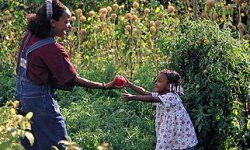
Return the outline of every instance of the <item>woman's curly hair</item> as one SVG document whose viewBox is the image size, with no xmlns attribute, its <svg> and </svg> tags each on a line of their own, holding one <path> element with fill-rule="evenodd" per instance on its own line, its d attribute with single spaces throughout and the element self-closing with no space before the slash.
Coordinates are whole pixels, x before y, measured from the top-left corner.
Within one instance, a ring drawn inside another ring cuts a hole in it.
<svg viewBox="0 0 250 150">
<path fill-rule="evenodd" d="M 27 17 L 27 18 L 29 22 L 27 28 L 30 32 L 40 38 L 45 38 L 49 36 L 51 32 L 51 26 L 50 21 L 52 20 L 47 19 L 46 12 L 46 4 L 45 4 L 41 7 L 40 7 L 36 14 L 29 14 Z M 53 14 L 51 19 L 58 21 L 67 8 L 66 6 L 62 4 L 59 0 L 53 0 L 52 4 Z"/>
</svg>

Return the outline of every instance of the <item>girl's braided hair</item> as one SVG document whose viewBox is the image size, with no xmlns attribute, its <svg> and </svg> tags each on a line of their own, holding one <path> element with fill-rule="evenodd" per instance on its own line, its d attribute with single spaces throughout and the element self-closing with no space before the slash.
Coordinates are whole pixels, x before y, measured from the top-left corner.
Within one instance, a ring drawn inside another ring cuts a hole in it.
<svg viewBox="0 0 250 150">
<path fill-rule="evenodd" d="M 180 74 L 175 71 L 168 69 L 164 69 L 166 70 L 161 70 L 163 71 L 159 72 L 165 74 L 168 80 L 169 84 L 169 88 L 170 92 L 174 92 L 178 94 L 178 95 L 182 95 L 184 94 L 183 89 L 181 85 L 181 78 Z"/>
</svg>

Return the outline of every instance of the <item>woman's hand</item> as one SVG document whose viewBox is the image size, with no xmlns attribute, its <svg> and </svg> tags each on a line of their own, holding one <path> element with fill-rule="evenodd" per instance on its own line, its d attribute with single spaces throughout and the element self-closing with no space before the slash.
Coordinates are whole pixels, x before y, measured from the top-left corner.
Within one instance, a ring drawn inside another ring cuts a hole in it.
<svg viewBox="0 0 250 150">
<path fill-rule="evenodd" d="M 118 75 L 116 75 L 112 81 L 105 84 L 104 85 L 105 88 L 110 89 L 119 89 L 124 88 L 127 84 L 127 79 L 125 77 Z"/>
<path fill-rule="evenodd" d="M 114 85 L 114 80 L 112 81 L 107 83 L 103 83 L 104 87 L 104 89 L 112 89 L 116 88 Z"/>
<path fill-rule="evenodd" d="M 123 82 L 125 82 L 123 86 L 121 87 L 130 87 L 131 84 L 134 84 L 127 79 L 129 78 L 122 76 L 118 75 L 114 78 L 118 77 L 122 77 L 124 79 L 122 80 L 126 80 Z"/>
<path fill-rule="evenodd" d="M 130 87 L 131 84 L 134 84 L 127 79 L 129 78 L 123 77 L 126 79 L 126 83 L 125 87 Z"/>
</svg>

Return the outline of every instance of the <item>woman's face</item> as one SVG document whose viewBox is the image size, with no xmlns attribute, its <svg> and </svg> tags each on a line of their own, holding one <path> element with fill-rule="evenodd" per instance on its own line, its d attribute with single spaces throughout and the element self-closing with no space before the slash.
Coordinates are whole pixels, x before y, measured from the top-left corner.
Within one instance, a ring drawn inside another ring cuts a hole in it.
<svg viewBox="0 0 250 150">
<path fill-rule="evenodd" d="M 71 26 L 70 23 L 71 12 L 67 9 L 62 15 L 59 19 L 58 21 L 57 21 L 53 19 L 51 21 L 51 26 L 52 36 L 57 36 L 62 38 L 66 38 L 66 31 L 70 29 Z"/>
<path fill-rule="evenodd" d="M 168 92 L 169 88 L 168 89 L 169 85 L 168 80 L 165 74 L 161 73 L 157 76 L 156 81 L 154 85 L 154 91 L 158 93 L 163 94 L 167 92 Z"/>
</svg>

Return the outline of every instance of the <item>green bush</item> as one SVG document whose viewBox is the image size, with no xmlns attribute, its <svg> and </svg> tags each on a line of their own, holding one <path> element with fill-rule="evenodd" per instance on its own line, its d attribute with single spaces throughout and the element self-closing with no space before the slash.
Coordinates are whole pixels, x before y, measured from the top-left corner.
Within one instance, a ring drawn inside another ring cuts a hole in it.
<svg viewBox="0 0 250 150">
<path fill-rule="evenodd" d="M 183 77 L 184 86 L 186 90 L 184 101 L 194 121 L 199 137 L 199 146 L 209 149 L 219 148 L 220 149 L 228 149 L 232 148 L 243 149 L 247 147 L 247 137 L 249 140 L 249 127 L 247 130 L 247 123 L 249 120 L 247 105 L 249 106 L 249 81 L 250 77 L 249 56 L 249 44 L 245 41 L 239 41 L 231 37 L 230 32 L 226 30 L 220 30 L 217 25 L 209 21 L 202 21 L 196 22 L 184 20 L 182 26 L 181 25 L 182 31 L 177 37 L 176 41 L 172 45 L 172 55 L 171 67 L 180 72 Z M 170 49 L 165 50 L 169 51 Z"/>
<path fill-rule="evenodd" d="M 71 32 L 65 44 L 80 75 L 95 81 L 110 81 L 118 73 L 126 76 L 135 83 L 151 91 L 153 81 L 158 71 L 164 68 L 172 68 L 180 72 L 183 77 L 183 82 L 186 93 L 182 99 L 194 123 L 199 140 L 199 149 L 246 149 L 249 145 L 250 138 L 249 103 L 249 43 L 233 38 L 238 36 L 237 29 L 229 30 L 223 28 L 223 22 L 218 23 L 207 21 L 189 21 L 184 18 L 192 19 L 192 12 L 184 13 L 183 17 L 166 11 L 155 1 L 147 1 L 136 10 L 130 9 L 133 0 L 126 1 L 126 5 L 116 12 L 118 17 L 115 22 L 110 19 L 111 15 L 107 14 L 105 22 L 107 26 L 104 33 L 98 9 L 113 5 L 113 1 L 79 1 L 65 1 L 72 11 L 73 15 L 77 17 L 77 21 L 72 24 L 78 29 Z M 72 93 L 58 91 L 61 109 L 65 117 L 69 134 L 78 144 L 86 149 L 95 149 L 102 143 L 109 143 L 115 149 L 153 149 L 155 144 L 154 113 L 154 106 L 137 102 L 126 103 L 120 102 L 120 95 L 125 90 L 116 90 L 107 91 L 76 88 Z M 32 1 L 28 0 L 23 2 L 6 0 L 8 1 L 1 1 L 0 12 L 0 26 L 1 30 L 0 47 L 0 105 L 4 106 L 6 100 L 12 97 L 15 85 L 15 61 L 20 39 L 27 23 L 24 18 L 27 12 L 33 12 L 42 1 Z M 138 16 L 136 23 L 128 19 L 124 19 L 125 13 L 131 11 Z M 74 9 L 81 8 L 88 22 L 81 22 Z M 159 25 L 154 33 L 150 33 L 150 20 Z M 96 13 L 95 19 L 89 19 L 88 12 L 93 9 Z M 145 18 L 144 9 L 150 8 L 150 14 Z M 132 31 L 126 32 L 126 25 L 131 25 Z M 178 6 L 188 11 L 188 4 Z M 100 29 L 94 34 L 94 25 Z M 138 29 L 143 32 L 139 32 L 140 38 L 135 34 Z M 113 45 L 116 39 L 120 47 Z M 85 33 L 87 30 L 87 37 L 80 33 Z M 15 139 L 12 144 L 18 144 Z M 116 1 L 120 4 L 125 4 L 120 1 Z M 218 14 L 224 15 L 224 11 Z M 4 116 L 3 121 L 8 117 Z M 219 11 L 220 7 L 215 7 Z"/>
<path fill-rule="evenodd" d="M 5 105 L 2 107 L 0 107 L 0 112 L 1 116 L 0 121 L 0 149 L 6 150 L 19 149 L 19 150 L 23 149 L 19 141 L 20 138 L 27 137 L 31 144 L 31 146 L 34 142 L 34 138 L 31 132 L 30 131 L 31 127 L 30 120 L 34 114 L 30 112 L 25 116 L 16 113 L 16 108 L 18 107 L 19 103 L 18 101 L 12 101 L 14 102 L 9 102 Z"/>
</svg>

